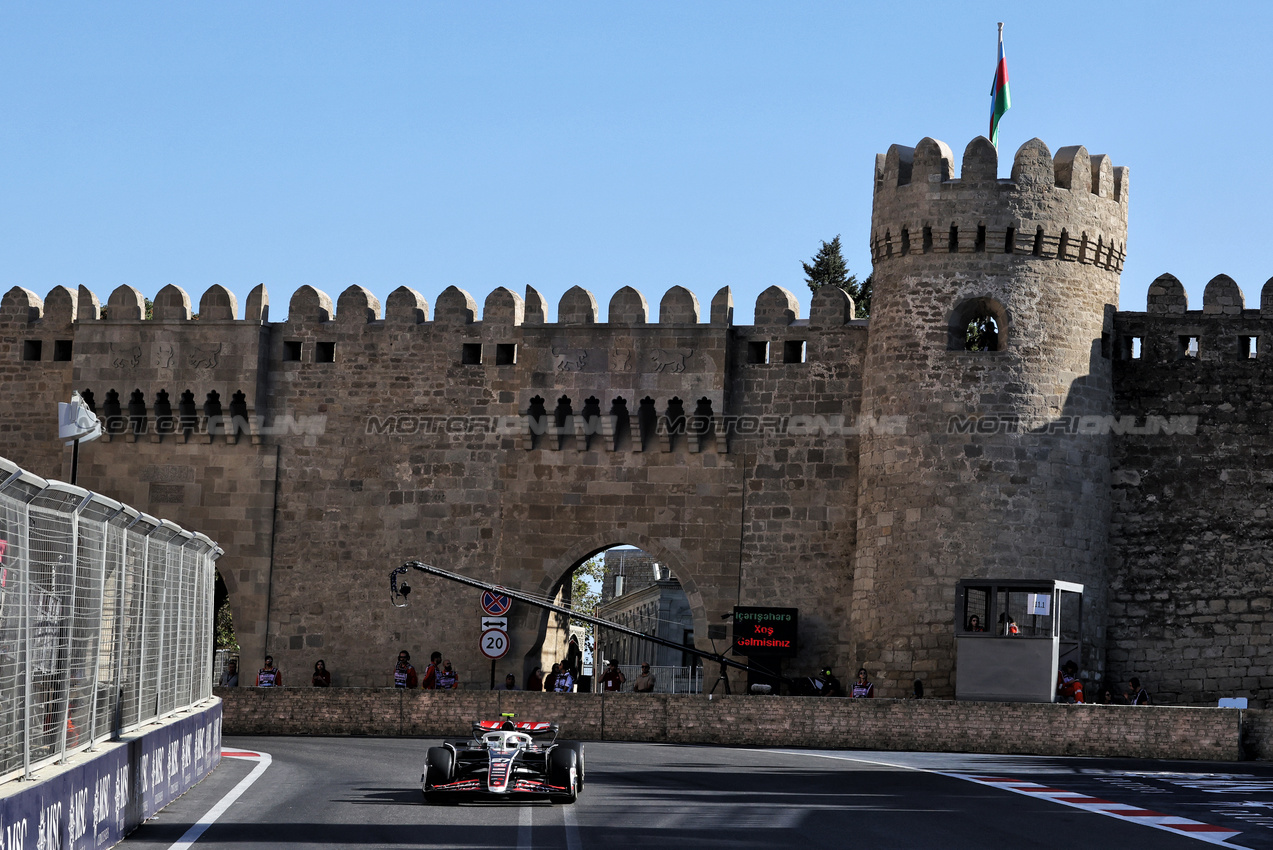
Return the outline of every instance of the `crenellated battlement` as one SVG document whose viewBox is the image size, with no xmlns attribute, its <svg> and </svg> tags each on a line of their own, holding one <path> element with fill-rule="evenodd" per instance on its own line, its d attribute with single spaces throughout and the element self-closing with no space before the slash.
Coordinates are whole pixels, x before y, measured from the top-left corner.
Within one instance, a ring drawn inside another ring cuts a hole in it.
<svg viewBox="0 0 1273 850">
<path fill-rule="evenodd" d="M 1128 168 L 1114 166 L 1107 155 L 1090 155 L 1083 146 L 1062 147 L 1054 157 L 1041 139 L 1030 139 L 1015 153 L 1010 179 L 998 179 L 998 152 L 985 137 L 977 137 L 965 149 L 960 174 L 956 178 L 951 150 L 945 143 L 926 137 L 914 148 L 896 145 L 876 158 L 870 253 L 875 264 L 924 255 L 971 253 L 1066 261 L 1095 266 L 1119 274 L 1126 256 Z"/>
</svg>

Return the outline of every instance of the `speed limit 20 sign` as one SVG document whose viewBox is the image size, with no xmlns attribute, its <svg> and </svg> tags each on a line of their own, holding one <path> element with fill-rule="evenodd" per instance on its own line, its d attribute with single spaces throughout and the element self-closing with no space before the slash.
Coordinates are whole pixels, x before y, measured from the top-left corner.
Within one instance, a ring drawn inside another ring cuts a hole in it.
<svg viewBox="0 0 1273 850">
<path fill-rule="evenodd" d="M 508 633 L 498 628 L 490 628 L 482 632 L 480 646 L 482 653 L 487 657 L 493 660 L 501 658 L 508 652 L 510 643 Z"/>
</svg>

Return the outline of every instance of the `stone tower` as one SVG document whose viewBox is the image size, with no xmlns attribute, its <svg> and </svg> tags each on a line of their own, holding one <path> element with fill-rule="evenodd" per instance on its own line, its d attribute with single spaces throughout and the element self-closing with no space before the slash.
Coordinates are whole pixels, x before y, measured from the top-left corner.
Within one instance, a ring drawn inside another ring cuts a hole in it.
<svg viewBox="0 0 1273 850">
<path fill-rule="evenodd" d="M 892 425 L 865 430 L 860 443 L 859 503 L 850 642 L 858 663 L 869 668 L 883 696 L 903 696 L 918 677 L 935 697 L 952 697 L 953 691 L 955 581 L 967 577 L 1056 578 L 1086 584 L 1084 608 L 1084 668 L 1090 676 L 1103 667 L 1109 513 L 1109 434 L 1103 419 L 1112 413 L 1110 335 L 1125 252 L 1128 172 L 1078 146 L 1062 148 L 1055 158 L 1038 138 L 1024 144 L 1014 158 L 1010 179 L 999 180 L 997 150 L 983 137 L 967 145 L 958 178 L 948 146 L 926 137 L 914 149 L 895 145 L 877 158 L 871 237 L 875 287 L 863 377 L 862 416 Z M 981 350 L 969 350 L 967 329 L 974 320 L 982 326 Z"/>
</svg>

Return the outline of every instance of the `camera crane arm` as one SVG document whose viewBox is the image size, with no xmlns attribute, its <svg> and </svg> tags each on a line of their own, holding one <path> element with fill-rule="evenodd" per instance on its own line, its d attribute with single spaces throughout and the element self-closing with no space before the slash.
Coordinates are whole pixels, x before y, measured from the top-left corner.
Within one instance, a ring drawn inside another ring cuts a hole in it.
<svg viewBox="0 0 1273 850">
<path fill-rule="evenodd" d="M 409 561 L 389 572 L 391 598 L 395 607 L 404 607 L 411 589 L 405 579 L 399 584 L 398 577 L 413 569 L 431 575 L 483 590 L 499 593 L 526 604 L 567 616 L 580 621 L 684 652 L 718 663 L 721 667 L 722 679 L 725 667 L 758 673 L 791 685 L 791 680 L 784 676 L 731 659 L 719 653 L 709 652 L 643 633 L 623 625 L 585 614 L 532 597 L 524 593 L 441 569 L 418 561 Z M 728 682 L 726 678 L 726 692 L 728 692 Z"/>
</svg>

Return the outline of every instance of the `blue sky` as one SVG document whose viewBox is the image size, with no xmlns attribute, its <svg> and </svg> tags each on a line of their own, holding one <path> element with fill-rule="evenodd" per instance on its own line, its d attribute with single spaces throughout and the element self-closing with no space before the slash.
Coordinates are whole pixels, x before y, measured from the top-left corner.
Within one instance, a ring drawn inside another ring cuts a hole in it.
<svg viewBox="0 0 1273 850">
<path fill-rule="evenodd" d="M 1223 271 L 1237 280 L 1252 308 L 1273 268 L 1262 235 L 1270 186 L 1269 161 L 1256 150 L 1269 133 L 1271 7 L 1238 3 L 1207 13 L 1200 4 L 1130 3 L 1106 8 L 1023 4 L 685 3 L 8 3 L 0 7 L 0 286 L 24 285 L 43 297 L 54 285 L 88 285 L 103 299 L 125 282 L 149 296 L 175 282 L 197 299 L 210 284 L 223 283 L 240 297 L 264 281 L 279 320 L 295 287 L 311 283 L 335 298 L 351 283 L 366 286 L 381 299 L 404 283 L 422 292 L 432 306 L 446 285 L 459 285 L 481 302 L 495 286 L 539 288 L 552 307 L 572 284 L 590 288 L 602 306 L 624 284 L 637 287 L 655 310 L 664 290 L 680 284 L 696 292 L 704 311 L 720 286 L 732 286 L 738 323 L 750 323 L 755 297 L 771 284 L 786 286 L 809 304 L 801 267 L 823 241 L 841 233 L 851 271 L 866 272 L 873 155 L 931 134 L 959 153 L 987 124 L 997 21 L 1003 20 L 1013 104 L 1002 125 L 1000 175 L 1007 176 L 1014 149 L 1036 135 L 1053 149 L 1077 143 L 1131 168 L 1130 229 L 1120 308 L 1143 311 L 1148 282 L 1165 271 L 1181 278 L 1196 309 L 1207 280 Z"/>
</svg>

